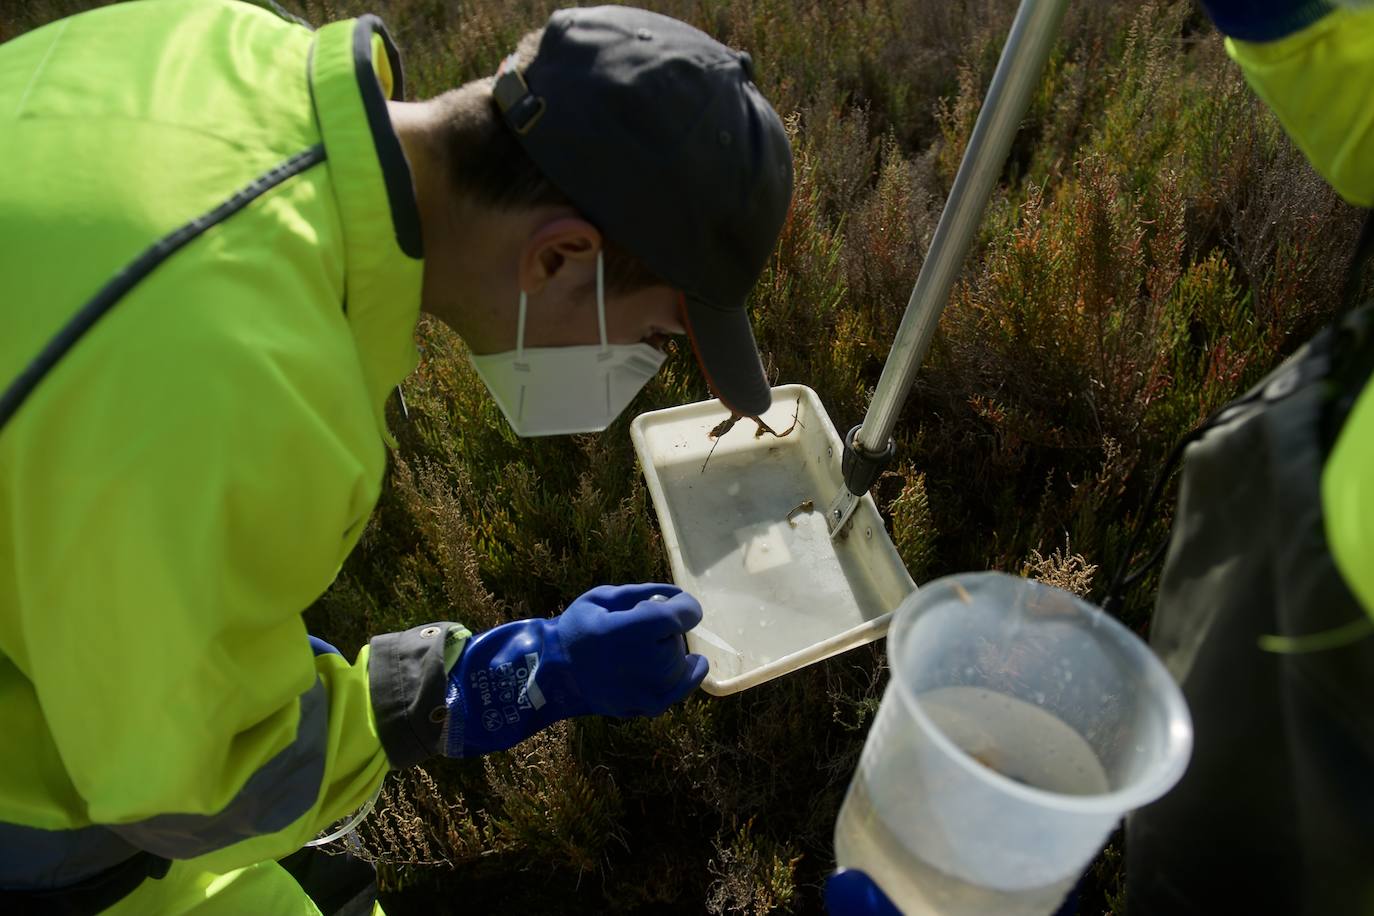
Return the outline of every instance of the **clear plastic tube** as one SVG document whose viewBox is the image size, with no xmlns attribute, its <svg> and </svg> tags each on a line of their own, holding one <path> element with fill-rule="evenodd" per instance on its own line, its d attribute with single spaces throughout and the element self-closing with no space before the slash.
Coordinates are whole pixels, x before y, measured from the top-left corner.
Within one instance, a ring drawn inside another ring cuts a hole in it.
<svg viewBox="0 0 1374 916">
<path fill-rule="evenodd" d="M 339 826 L 304 844 L 307 847 L 314 847 L 328 844 L 354 832 L 360 824 L 374 809 L 381 792 L 380 786 L 361 808 Z"/>
</svg>

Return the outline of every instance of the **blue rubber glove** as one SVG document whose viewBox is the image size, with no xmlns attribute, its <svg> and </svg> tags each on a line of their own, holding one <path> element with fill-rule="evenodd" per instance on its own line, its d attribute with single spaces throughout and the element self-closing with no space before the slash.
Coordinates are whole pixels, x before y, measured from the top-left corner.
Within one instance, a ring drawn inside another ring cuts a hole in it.
<svg viewBox="0 0 1374 916">
<path fill-rule="evenodd" d="M 321 638 L 308 634 L 308 640 L 315 657 L 328 654 L 336 654 L 342 656 L 342 653 L 334 646 Z"/>
<path fill-rule="evenodd" d="M 825 903 L 828 916 L 901 916 L 900 911 L 864 871 L 852 868 L 841 868 L 828 877 L 825 888 Z"/>
<path fill-rule="evenodd" d="M 673 585 L 647 584 L 597 587 L 581 595 L 559 617 L 511 622 L 470 638 L 449 673 L 445 702 L 449 713 L 441 737 L 442 752 L 449 757 L 469 757 L 510 747 L 551 724 L 578 715 L 595 714 L 620 717 L 657 715 L 698 687 L 709 669 L 703 656 L 687 653 L 683 635 L 701 620 L 701 606 L 692 596 Z"/>
<path fill-rule="evenodd" d="M 828 916 L 902 916 L 900 911 L 865 871 L 854 868 L 840 868 L 828 877 L 825 887 L 825 903 Z M 1054 916 L 1076 916 L 1078 909 L 1078 901 L 1083 879 L 1069 894 L 1056 912 Z"/>
</svg>

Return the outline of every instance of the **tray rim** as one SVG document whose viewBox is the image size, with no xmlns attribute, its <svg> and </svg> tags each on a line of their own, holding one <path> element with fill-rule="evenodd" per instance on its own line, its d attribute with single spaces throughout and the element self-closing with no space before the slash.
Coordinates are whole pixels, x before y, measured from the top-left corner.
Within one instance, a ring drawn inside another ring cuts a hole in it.
<svg viewBox="0 0 1374 916">
<path fill-rule="evenodd" d="M 811 645 L 729 678 L 718 679 L 708 672 L 701 689 L 714 696 L 727 696 L 885 637 L 895 608 L 881 616 L 865 621 Z M 694 577 L 687 574 L 676 525 L 666 525 L 663 517 L 668 505 L 660 474 L 647 472 L 652 465 L 646 427 L 666 419 L 664 414 L 681 414 L 688 411 L 706 413 L 713 407 L 727 410 L 719 398 L 689 403 L 642 413 L 631 420 L 630 431 L 642 475 L 649 491 L 675 582 Z M 775 403 L 800 394 L 813 414 L 825 417 L 825 434 L 834 449 L 842 449 L 843 445 L 816 392 L 804 384 L 790 383 L 771 388 Z M 860 511 L 875 519 L 899 568 L 911 587 L 901 601 L 918 588 L 898 554 L 871 494 L 866 493 L 860 500 Z"/>
</svg>

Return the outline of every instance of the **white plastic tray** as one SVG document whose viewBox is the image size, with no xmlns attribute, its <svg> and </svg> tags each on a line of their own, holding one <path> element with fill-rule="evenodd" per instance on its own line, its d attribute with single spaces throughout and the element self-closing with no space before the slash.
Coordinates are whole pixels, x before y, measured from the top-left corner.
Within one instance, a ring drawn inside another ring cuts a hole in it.
<svg viewBox="0 0 1374 916">
<path fill-rule="evenodd" d="M 658 517 L 675 582 L 702 602 L 704 621 L 688 634 L 689 647 L 711 663 L 703 688 L 714 695 L 728 695 L 885 636 L 891 613 L 915 587 L 888 535 L 871 496 L 863 496 L 844 538 L 831 540 L 823 513 L 842 484 L 842 443 L 814 391 L 800 384 L 773 388 L 773 405 L 763 418 L 779 434 L 787 429 L 796 413 L 798 424 L 790 435 L 755 437 L 756 424 L 745 418 L 716 441 L 708 433 L 730 414 L 720 401 L 713 400 L 642 414 L 631 423 L 631 434 Z M 787 514 L 809 499 L 813 509 Z"/>
</svg>

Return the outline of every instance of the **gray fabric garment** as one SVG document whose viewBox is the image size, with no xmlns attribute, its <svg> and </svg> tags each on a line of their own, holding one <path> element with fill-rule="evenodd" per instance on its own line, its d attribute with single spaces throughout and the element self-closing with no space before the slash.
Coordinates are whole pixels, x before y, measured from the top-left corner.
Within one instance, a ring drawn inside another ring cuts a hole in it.
<svg viewBox="0 0 1374 916">
<path fill-rule="evenodd" d="M 446 705 L 447 683 L 445 648 L 450 633 L 466 632 L 460 625 L 448 622 L 436 622 L 401 632 L 386 634 L 372 638 L 369 660 L 369 690 L 380 740 L 391 766 L 401 768 L 418 763 L 438 753 L 442 728 L 449 714 Z"/>
<path fill-rule="evenodd" d="M 293 877 L 324 916 L 371 916 L 378 893 L 376 869 L 372 864 L 340 849 L 330 849 L 323 847 L 307 847 L 282 859 L 278 863 Z"/>
<path fill-rule="evenodd" d="M 1186 453 L 1178 507 L 1152 628 L 1151 643 L 1182 686 L 1194 719 L 1196 744 L 1188 771 L 1173 792 L 1127 819 L 1127 902 L 1131 914 L 1249 913 L 1326 914 L 1374 912 L 1374 639 L 1320 652 L 1281 656 L 1258 648 L 1261 635 L 1307 636 L 1349 624 L 1366 614 L 1339 575 L 1327 550 L 1319 486 L 1325 455 L 1320 426 L 1334 395 L 1328 351 L 1334 336 L 1326 331 L 1233 407 Z"/>
</svg>

